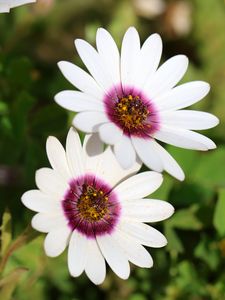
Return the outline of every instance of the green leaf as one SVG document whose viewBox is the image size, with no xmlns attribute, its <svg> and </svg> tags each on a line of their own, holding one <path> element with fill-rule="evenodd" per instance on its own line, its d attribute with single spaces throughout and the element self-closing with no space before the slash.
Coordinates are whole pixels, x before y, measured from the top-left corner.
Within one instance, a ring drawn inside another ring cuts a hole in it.
<svg viewBox="0 0 225 300">
<path fill-rule="evenodd" d="M 218 247 L 215 242 L 210 242 L 210 239 L 206 237 L 201 239 L 194 252 L 195 256 L 203 260 L 212 270 L 216 270 L 219 264 L 219 260 L 220 258 L 219 254 Z"/>
<path fill-rule="evenodd" d="M 214 226 L 221 237 L 225 235 L 225 189 L 221 189 L 219 192 L 218 199 L 215 210 L 214 215 L 213 222 Z"/>
<path fill-rule="evenodd" d="M 165 176 L 163 184 L 162 184 L 158 190 L 149 196 L 149 198 L 164 199 L 168 199 L 169 195 L 170 192 L 174 184 L 174 179 L 171 178 L 173 177 Z"/>
<path fill-rule="evenodd" d="M 165 227 L 165 235 L 168 241 L 167 248 L 167 250 L 171 252 L 173 254 L 181 253 L 184 252 L 184 248 L 175 230 L 171 227 L 166 224 Z"/>
<path fill-rule="evenodd" d="M 12 237 L 11 222 L 11 215 L 7 208 L 3 214 L 2 223 L 2 224 L 0 228 L 1 234 L 1 257 L 3 257 L 8 247 L 11 242 Z"/>
<path fill-rule="evenodd" d="M 195 215 L 197 208 L 196 206 L 193 206 L 189 209 L 183 209 L 178 211 L 166 222 L 168 226 L 184 230 L 198 230 L 202 228 L 202 224 L 201 223 Z"/>
<path fill-rule="evenodd" d="M 225 178 L 224 171 L 223 167 L 217 167 L 220 166 L 224 166 L 225 164 L 225 147 L 223 146 L 218 149 L 214 151 L 205 153 L 203 153 L 199 156 L 199 160 L 195 169 L 191 174 L 192 174 L 192 180 L 197 181 L 210 187 L 210 186 L 223 187 L 225 186 Z"/>
</svg>

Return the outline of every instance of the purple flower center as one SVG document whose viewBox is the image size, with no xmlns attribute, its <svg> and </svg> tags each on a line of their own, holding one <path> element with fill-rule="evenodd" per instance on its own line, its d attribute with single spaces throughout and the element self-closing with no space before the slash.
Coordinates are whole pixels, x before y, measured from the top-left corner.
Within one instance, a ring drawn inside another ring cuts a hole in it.
<svg viewBox="0 0 225 300">
<path fill-rule="evenodd" d="M 72 230 L 77 230 L 90 238 L 94 238 L 97 235 L 103 235 L 107 233 L 111 233 L 117 224 L 120 214 L 121 207 L 115 193 L 110 186 L 100 179 L 95 177 L 96 176 L 88 174 L 77 178 L 71 181 L 69 190 L 66 193 L 62 202 L 62 206 L 69 225 Z"/>
<path fill-rule="evenodd" d="M 124 134 L 128 136 L 148 137 L 152 134 L 159 129 L 159 119 L 156 110 L 150 100 L 140 91 L 134 88 L 128 87 L 124 88 L 118 87 L 114 88 L 105 96 L 104 101 L 106 112 L 110 120 L 123 130 Z"/>
</svg>

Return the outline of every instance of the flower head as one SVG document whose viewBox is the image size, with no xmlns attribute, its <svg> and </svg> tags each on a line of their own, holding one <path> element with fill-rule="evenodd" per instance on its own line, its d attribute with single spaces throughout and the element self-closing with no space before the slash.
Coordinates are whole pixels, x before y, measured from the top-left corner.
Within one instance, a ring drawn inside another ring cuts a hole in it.
<svg viewBox="0 0 225 300">
<path fill-rule="evenodd" d="M 72 111 L 78 112 L 73 121 L 74 126 L 87 133 L 99 132 L 102 142 L 113 146 L 113 150 L 119 163 L 125 168 L 130 168 L 138 156 L 144 164 L 155 171 L 160 172 L 164 170 L 180 180 L 184 179 L 183 171 L 171 156 L 156 140 L 180 147 L 205 151 L 217 147 L 210 139 L 198 133 L 191 131 L 210 128 L 218 125 L 218 118 L 208 113 L 182 109 L 197 102 L 207 94 L 210 88 L 208 83 L 201 81 L 195 81 L 176 86 L 186 72 L 188 65 L 188 58 L 183 55 L 176 55 L 168 60 L 158 68 L 162 50 L 162 41 L 158 34 L 150 35 L 141 48 L 138 32 L 131 26 L 124 35 L 120 54 L 112 36 L 102 28 L 97 31 L 96 41 L 97 51 L 85 41 L 78 39 L 75 43 L 78 53 L 89 71 L 90 75 L 74 64 L 63 61 L 59 62 L 59 67 L 64 75 L 79 91 L 66 90 L 59 93 L 55 96 L 56 102 L 63 107 Z"/>
<path fill-rule="evenodd" d="M 36 2 L 36 0 L 0 0 L 0 12 L 9 12 L 11 8 L 26 4 Z"/>
<path fill-rule="evenodd" d="M 32 225 L 36 230 L 47 233 L 44 244 L 44 248 L 47 255 L 53 257 L 60 255 L 68 245 L 68 267 L 71 275 L 77 277 L 84 271 L 95 284 L 103 283 L 106 273 L 105 259 L 116 275 L 124 279 L 128 278 L 130 270 L 129 261 L 138 266 L 147 268 L 152 267 L 153 263 L 151 256 L 143 246 L 156 247 L 166 246 L 167 240 L 159 231 L 143 222 L 155 222 L 166 219 L 172 215 L 174 210 L 171 204 L 164 201 L 144 198 L 158 188 L 162 182 L 162 174 L 150 171 L 134 175 L 140 168 L 140 163 L 136 162 L 130 169 L 124 170 L 118 163 L 109 146 L 104 152 L 103 145 L 99 140 L 97 134 L 86 136 L 82 147 L 77 131 L 71 129 L 68 134 L 66 145 L 66 151 L 57 139 L 50 136 L 47 141 L 47 154 L 52 168 L 42 168 L 36 172 L 36 183 L 39 189 L 26 192 L 21 198 L 24 205 L 37 213 L 32 220 Z"/>
</svg>

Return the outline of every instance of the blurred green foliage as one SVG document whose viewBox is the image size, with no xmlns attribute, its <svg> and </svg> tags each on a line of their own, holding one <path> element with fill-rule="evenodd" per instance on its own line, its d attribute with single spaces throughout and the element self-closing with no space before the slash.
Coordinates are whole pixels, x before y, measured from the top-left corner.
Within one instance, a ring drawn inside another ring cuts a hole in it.
<svg viewBox="0 0 225 300">
<path fill-rule="evenodd" d="M 165 2 L 166 11 L 158 16 L 144 17 L 137 13 L 132 1 L 120 0 L 88 0 L 84 1 L 76 0 L 59 1 L 49 1 L 49 6 L 43 1 L 38 4 L 21 7 L 13 10 L 10 14 L 0 15 L 0 193 L 0 210 L 2 218 L 1 232 L 0 299 L 33 300 L 85 300 L 113 299 L 124 300 L 225 300 L 225 294 L 225 164 L 225 99 L 225 2 L 221 0 L 169 0 Z M 73 48 L 73 39 L 83 37 L 94 44 L 96 30 L 100 25 L 110 30 L 119 44 L 124 31 L 131 25 L 135 25 L 140 33 L 142 41 L 151 33 L 158 32 L 162 35 L 164 42 L 164 60 L 170 56 L 179 53 L 187 54 L 190 59 L 190 67 L 183 81 L 201 79 L 211 83 L 212 90 L 208 97 L 193 107 L 216 114 L 221 120 L 220 126 L 206 133 L 218 144 L 218 149 L 207 153 L 202 153 L 169 147 L 168 149 L 181 165 L 186 173 L 186 180 L 181 183 L 166 175 L 162 187 L 152 196 L 170 201 L 176 207 L 176 214 L 170 219 L 157 226 L 167 236 L 169 243 L 165 249 L 150 250 L 154 260 L 154 266 L 151 270 L 133 267 L 129 280 L 125 281 L 118 278 L 109 269 L 106 281 L 97 288 L 83 275 L 79 278 L 71 278 L 68 273 L 66 258 L 66 253 L 55 259 L 46 257 L 43 251 L 43 237 L 29 227 L 24 231 L 33 214 L 23 207 L 19 199 L 23 192 L 34 187 L 34 175 L 36 169 L 48 165 L 45 150 L 45 140 L 48 135 L 55 135 L 63 141 L 67 133 L 72 115 L 56 105 L 53 100 L 54 94 L 70 86 L 59 72 L 56 63 L 60 60 L 71 60 L 80 66 L 81 62 Z M 173 11 L 180 2 L 190 4 L 191 12 L 189 19 L 191 26 L 186 34 L 178 34 L 172 27 Z"/>
</svg>

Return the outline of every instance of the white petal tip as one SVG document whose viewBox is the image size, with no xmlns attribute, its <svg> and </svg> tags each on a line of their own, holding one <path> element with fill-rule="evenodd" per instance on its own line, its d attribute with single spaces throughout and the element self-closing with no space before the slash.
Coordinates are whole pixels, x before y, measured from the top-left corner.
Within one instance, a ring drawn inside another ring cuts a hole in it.
<svg viewBox="0 0 225 300">
<path fill-rule="evenodd" d="M 44 248 L 45 254 L 49 257 L 55 257 L 59 256 L 59 254 L 54 252 L 55 251 L 52 251 L 51 247 L 47 247 L 49 246 L 45 243 L 44 244 Z"/>
<path fill-rule="evenodd" d="M 65 64 L 69 63 L 65 61 L 59 61 L 57 64 L 60 70 L 62 70 L 62 69 L 65 65 Z"/>
<path fill-rule="evenodd" d="M 22 195 L 21 200 L 21 201 L 24 205 L 25 206 L 29 208 L 28 202 L 30 201 L 27 199 L 27 193 L 29 192 L 26 192 Z"/>
<path fill-rule="evenodd" d="M 128 170 L 130 168 L 134 165 L 134 163 L 125 161 L 120 161 L 119 163 L 124 170 Z"/>
<path fill-rule="evenodd" d="M 48 136 L 47 140 L 46 141 L 46 147 L 48 148 L 52 142 L 53 143 L 56 139 L 57 140 L 54 136 Z"/>
<path fill-rule="evenodd" d="M 96 285 L 100 285 L 104 282 L 105 278 L 99 280 L 99 279 L 90 278 L 87 276 L 91 281 L 92 283 Z"/>
<path fill-rule="evenodd" d="M 185 177 L 185 176 L 184 172 L 183 174 L 181 174 L 175 177 L 180 181 L 184 181 Z"/>
<path fill-rule="evenodd" d="M 76 49 L 78 49 L 80 45 L 85 44 L 83 43 L 87 43 L 87 42 L 79 38 L 77 39 L 75 39 L 74 42 Z"/>
</svg>

